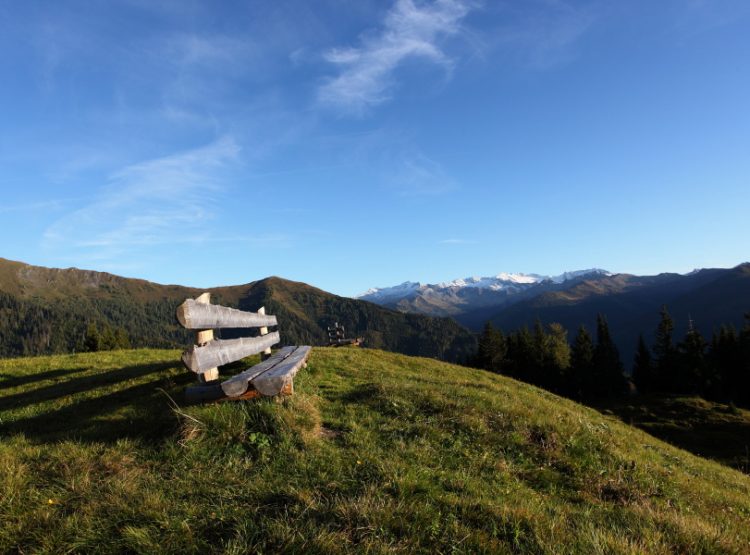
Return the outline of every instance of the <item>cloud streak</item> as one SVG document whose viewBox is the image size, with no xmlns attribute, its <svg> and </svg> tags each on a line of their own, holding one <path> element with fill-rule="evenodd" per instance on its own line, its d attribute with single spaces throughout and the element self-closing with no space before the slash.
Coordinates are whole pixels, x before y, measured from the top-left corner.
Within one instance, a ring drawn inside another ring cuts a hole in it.
<svg viewBox="0 0 750 555">
<path fill-rule="evenodd" d="M 112 174 L 95 199 L 87 205 L 63 217 L 48 227 L 43 236 L 43 247 L 64 251 L 71 249 L 95 259 L 113 259 L 126 252 L 135 251 L 146 246 L 185 242 L 186 237 L 199 237 L 205 225 L 212 217 L 212 199 L 221 189 L 221 173 L 236 159 L 239 149 L 232 138 L 225 137 L 203 147 L 131 165 Z"/>
<path fill-rule="evenodd" d="M 476 241 L 464 239 L 456 238 L 448 238 L 450 239 L 445 239 L 438 242 L 438 244 L 443 245 L 469 245 L 476 244 Z"/>
<path fill-rule="evenodd" d="M 362 35 L 360 47 L 336 48 L 325 53 L 324 59 L 340 68 L 338 75 L 326 81 L 318 90 L 318 100 L 321 104 L 337 108 L 349 113 L 361 114 L 369 108 L 387 101 L 394 85 L 393 72 L 407 59 L 420 58 L 449 69 L 453 62 L 442 50 L 440 44 L 444 37 L 460 32 L 460 22 L 470 10 L 470 4 L 463 0 L 437 0 L 431 3 L 420 3 L 413 0 L 398 0 L 385 17 L 382 30 L 378 33 Z"/>
</svg>

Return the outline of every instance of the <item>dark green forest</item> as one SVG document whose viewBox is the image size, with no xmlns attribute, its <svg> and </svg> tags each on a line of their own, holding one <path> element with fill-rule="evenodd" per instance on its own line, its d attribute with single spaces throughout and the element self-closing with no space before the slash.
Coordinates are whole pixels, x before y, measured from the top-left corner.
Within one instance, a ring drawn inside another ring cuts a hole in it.
<svg viewBox="0 0 750 555">
<path fill-rule="evenodd" d="M 559 323 L 544 325 L 538 320 L 533 328 L 523 327 L 506 334 L 488 321 L 480 335 L 477 353 L 470 363 L 474 366 L 516 378 L 577 400 L 588 401 L 618 397 L 627 393 L 696 395 L 712 400 L 750 406 L 750 314 L 745 314 L 745 324 L 739 332 L 733 325 L 722 325 L 707 341 L 691 321 L 682 339 L 674 338 L 674 322 L 665 305 L 661 310 L 652 345 L 648 345 L 641 333 L 629 376 L 613 339 L 606 317 L 600 314 L 593 335 L 583 324 L 579 327 L 574 338 L 569 342 L 567 330 Z"/>
<path fill-rule="evenodd" d="M 0 291 L 0 356 L 6 357 L 64 353 L 128 347 L 183 348 L 192 343 L 194 333 L 180 327 L 175 317 L 176 307 L 196 291 L 188 290 L 161 296 L 151 294 L 148 298 L 130 294 L 123 288 L 107 286 L 103 295 L 101 285 L 94 295 L 61 296 L 54 299 L 40 296 L 22 297 Z M 351 335 L 365 337 L 365 346 L 413 355 L 425 356 L 464 363 L 476 349 L 476 339 L 471 333 L 450 319 L 398 313 L 370 303 L 334 296 L 306 285 L 275 278 L 270 278 L 245 286 L 212 290 L 212 302 L 253 311 L 264 305 L 268 313 L 277 315 L 283 344 L 323 345 L 327 342 L 326 327 L 335 321 L 341 322 Z M 247 334 L 248 330 L 221 330 L 219 336 L 229 338 Z"/>
</svg>

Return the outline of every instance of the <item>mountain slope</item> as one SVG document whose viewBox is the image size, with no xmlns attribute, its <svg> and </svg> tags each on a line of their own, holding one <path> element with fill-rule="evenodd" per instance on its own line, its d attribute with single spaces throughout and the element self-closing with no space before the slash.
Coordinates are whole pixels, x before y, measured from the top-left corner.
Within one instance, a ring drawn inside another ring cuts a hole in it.
<svg viewBox="0 0 750 555">
<path fill-rule="evenodd" d="M 658 322 L 660 306 L 666 304 L 675 321 L 675 338 L 680 339 L 687 329 L 689 320 L 705 335 L 710 336 L 713 330 L 725 323 L 741 327 L 743 313 L 750 311 L 750 264 L 743 264 L 730 270 L 706 269 L 688 275 L 668 274 L 642 277 L 623 274 L 583 281 L 564 291 L 548 292 L 501 309 L 488 319 L 504 329 L 514 329 L 524 325 L 532 325 L 537 318 L 545 323 L 560 322 L 572 334 L 580 324 L 585 324 L 590 330 L 595 329 L 596 314 L 601 313 L 607 316 L 613 336 L 622 351 L 626 364 L 630 362 L 640 332 L 650 340 Z"/>
<path fill-rule="evenodd" d="M 296 376 L 294 396 L 281 402 L 226 403 L 173 410 L 168 394 L 179 403 L 185 384 L 195 379 L 181 368 L 178 351 L 130 351 L 0 360 L 0 468 L 7 470 L 0 482 L 0 552 L 151 552 L 184 553 L 226 552 L 385 553 L 745 553 L 750 547 L 750 477 L 675 448 L 596 411 L 505 377 L 429 360 L 370 349 L 314 349 L 308 368 Z"/>
<path fill-rule="evenodd" d="M 97 272 L 74 269 L 50 269 L 0 259 L 0 356 L 27 355 L 81 350 L 88 322 L 104 323 L 125 329 L 134 347 L 183 347 L 191 342 L 193 334 L 182 329 L 175 320 L 175 308 L 187 298 L 198 295 L 205 290 L 174 285 L 164 285 Z M 273 277 L 247 284 L 206 289 L 212 293 L 212 302 L 254 311 L 262 306 L 279 317 L 282 342 L 319 345 L 327 340 L 326 327 L 336 321 L 343 323 L 351 336 L 364 336 L 368 346 L 451 360 L 463 360 L 473 353 L 475 340 L 472 334 L 450 319 L 437 319 L 419 315 L 407 315 L 366 302 L 339 297 L 302 283 Z M 225 337 L 237 336 L 236 331 L 222 331 Z"/>
<path fill-rule="evenodd" d="M 545 276 L 534 274 L 514 274 L 504 273 L 491 277 L 470 277 L 437 284 L 423 284 L 416 282 L 409 282 L 393 287 L 371 289 L 356 298 L 369 301 L 397 310 L 437 316 L 449 316 L 457 318 L 464 314 L 479 310 L 491 309 L 495 310 L 546 291 L 555 291 L 570 286 L 581 279 L 609 275 L 605 270 L 591 269 L 565 273 L 558 276 Z"/>
</svg>

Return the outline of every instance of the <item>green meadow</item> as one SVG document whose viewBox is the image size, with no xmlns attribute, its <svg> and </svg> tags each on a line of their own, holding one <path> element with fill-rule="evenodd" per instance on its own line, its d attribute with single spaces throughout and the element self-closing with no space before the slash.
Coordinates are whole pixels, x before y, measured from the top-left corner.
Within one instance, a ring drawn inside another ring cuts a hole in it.
<svg viewBox="0 0 750 555">
<path fill-rule="evenodd" d="M 293 397 L 185 407 L 181 392 L 195 379 L 182 368 L 177 350 L 136 350 L 0 360 L 0 552 L 37 553 L 352 553 L 750 553 L 750 477 L 729 467 L 679 449 L 611 416 L 502 376 L 427 359 L 370 350 L 314 348 L 308 367 L 297 375 Z M 237 363 L 224 371 L 230 375 L 243 365 Z"/>
</svg>

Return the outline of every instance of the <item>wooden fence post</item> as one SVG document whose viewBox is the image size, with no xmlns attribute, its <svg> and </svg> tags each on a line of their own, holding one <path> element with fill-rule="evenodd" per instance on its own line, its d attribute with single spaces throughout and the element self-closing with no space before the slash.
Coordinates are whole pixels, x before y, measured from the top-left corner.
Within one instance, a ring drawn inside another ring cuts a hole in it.
<svg viewBox="0 0 750 555">
<path fill-rule="evenodd" d="M 271 349 L 270 347 L 261 353 L 261 360 L 264 360 L 271 356 Z M 259 328 L 259 332 L 260 336 L 268 335 L 268 327 L 263 326 Z M 266 315 L 265 307 L 261 307 L 257 312 L 258 314 L 262 315 Z"/>
<path fill-rule="evenodd" d="M 207 330 L 199 330 L 196 334 L 196 343 L 198 346 L 202 346 L 214 340 L 214 333 L 212 328 Z M 218 380 L 219 376 L 219 372 L 217 367 L 206 370 L 205 372 L 198 375 L 199 381 L 203 383 Z M 210 293 L 206 292 L 196 298 L 196 302 L 202 304 L 210 304 Z"/>
</svg>

